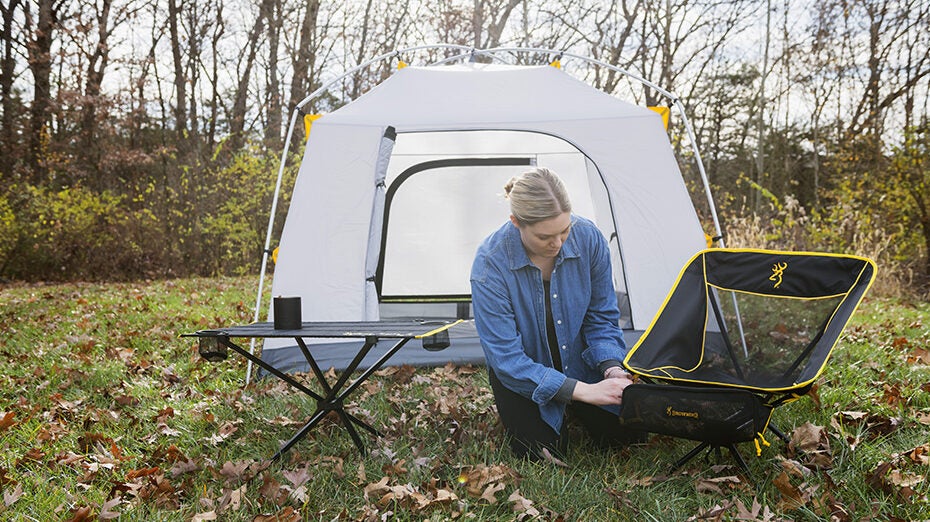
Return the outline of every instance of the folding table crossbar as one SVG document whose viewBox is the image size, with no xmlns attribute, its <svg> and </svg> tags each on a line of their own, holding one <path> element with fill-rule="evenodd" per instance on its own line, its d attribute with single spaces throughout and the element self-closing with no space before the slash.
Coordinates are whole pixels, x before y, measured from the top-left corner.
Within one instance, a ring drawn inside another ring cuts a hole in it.
<svg viewBox="0 0 930 522">
<path fill-rule="evenodd" d="M 273 455 L 272 460 L 276 459 L 302 439 L 330 412 L 336 412 L 361 454 L 365 455 L 365 448 L 354 424 L 379 437 L 378 430 L 345 410 L 344 406 L 345 400 L 392 356 L 411 339 L 422 339 L 446 332 L 453 326 L 464 321 L 429 321 L 401 320 L 396 321 L 340 322 L 303 322 L 301 328 L 295 330 L 275 329 L 272 322 L 262 322 L 211 330 L 204 330 L 181 336 L 200 338 L 201 342 L 214 342 L 229 348 L 316 401 L 316 409 L 307 422 Z M 297 342 L 322 390 L 319 394 L 277 368 L 251 353 L 231 340 L 233 338 L 293 338 Z M 365 339 L 351 363 L 338 375 L 335 383 L 330 385 L 306 343 L 304 338 L 348 338 Z M 395 343 L 379 359 L 348 385 L 349 380 L 364 358 L 380 339 L 394 339 Z"/>
</svg>

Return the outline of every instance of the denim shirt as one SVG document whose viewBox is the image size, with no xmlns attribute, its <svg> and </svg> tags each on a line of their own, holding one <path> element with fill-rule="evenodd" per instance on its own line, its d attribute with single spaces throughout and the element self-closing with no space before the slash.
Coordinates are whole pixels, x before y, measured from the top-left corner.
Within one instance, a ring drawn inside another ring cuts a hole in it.
<svg viewBox="0 0 930 522">
<path fill-rule="evenodd" d="M 542 419 L 559 433 L 566 405 L 553 399 L 568 376 L 586 383 L 596 383 L 604 378 L 597 366 L 608 360 L 623 361 L 627 349 L 619 325 L 619 312 L 612 281 L 608 244 L 599 229 L 589 220 L 572 214 L 572 228 L 557 257 L 551 277 L 551 306 L 564 372 L 554 369 L 547 339 L 542 271 L 531 262 L 522 243 L 519 229 L 509 221 L 485 239 L 478 249 L 471 271 L 472 302 L 475 322 L 487 363 L 505 387 L 534 401 L 539 406 Z M 618 407 L 606 408 L 616 413 Z"/>
</svg>

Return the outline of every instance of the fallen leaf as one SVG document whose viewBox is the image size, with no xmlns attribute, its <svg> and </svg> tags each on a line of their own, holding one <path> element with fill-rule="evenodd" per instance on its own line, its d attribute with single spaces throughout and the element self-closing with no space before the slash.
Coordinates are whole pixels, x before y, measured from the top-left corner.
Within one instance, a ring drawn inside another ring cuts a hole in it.
<svg viewBox="0 0 930 522">
<path fill-rule="evenodd" d="M 492 505 L 497 503 L 497 499 L 495 495 L 498 492 L 506 488 L 505 484 L 500 483 L 492 483 L 487 486 L 480 496 L 481 499 L 488 501 Z"/>
<path fill-rule="evenodd" d="M 227 460 L 223 465 L 219 472 L 222 476 L 226 478 L 226 482 L 229 483 L 242 482 L 245 478 L 245 472 L 253 461 L 242 461 L 234 463 Z"/>
<path fill-rule="evenodd" d="M 23 490 L 22 485 L 17 483 L 11 492 L 9 488 L 3 489 L 3 499 L 5 506 L 9 507 L 10 506 L 20 499 L 23 494 Z"/>
<path fill-rule="evenodd" d="M 367 501 L 371 495 L 379 495 L 387 490 L 387 484 L 389 481 L 389 477 L 385 475 L 382 479 L 375 483 L 371 483 L 366 486 L 363 491 L 363 496 Z"/>
<path fill-rule="evenodd" d="M 912 365 L 917 364 L 930 365 L 930 350 L 924 349 L 925 348 L 916 347 L 910 352 L 906 358 L 907 364 Z"/>
<path fill-rule="evenodd" d="M 509 467 L 501 464 L 492 466 L 486 466 L 482 464 L 471 468 L 467 468 L 461 472 L 457 480 L 459 484 L 464 485 L 471 496 L 480 497 L 487 485 L 491 483 L 498 482 L 506 484 L 518 484 L 522 477 L 516 471 Z"/>
<path fill-rule="evenodd" d="M 253 518 L 251 522 L 299 522 L 301 518 L 300 514 L 291 507 L 289 505 L 277 513 L 270 515 L 258 515 Z"/>
<path fill-rule="evenodd" d="M 533 506 L 534 502 L 522 496 L 518 488 L 509 496 L 507 500 L 512 503 L 512 511 L 522 516 L 517 519 L 522 520 L 526 517 L 538 517 L 541 513 Z"/>
<path fill-rule="evenodd" d="M 567 468 L 569 465 L 555 456 L 550 452 L 548 448 L 543 447 L 541 452 L 544 459 L 548 462 L 558 466 Z"/>
<path fill-rule="evenodd" d="M 905 453 L 905 456 L 910 459 L 914 463 L 920 465 L 930 465 L 930 444 L 925 444 L 914 448 Z"/>
<path fill-rule="evenodd" d="M 9 428 L 16 424 L 15 420 L 15 413 L 11 411 L 2 414 L 2 417 L 0 417 L 0 431 L 4 431 Z"/>
<path fill-rule="evenodd" d="M 723 494 L 723 487 L 731 488 L 735 485 L 741 484 L 741 480 L 735 476 L 725 476 L 723 477 L 707 478 L 698 479 L 695 484 L 696 491 L 699 493 L 712 493 Z"/>
<path fill-rule="evenodd" d="M 117 511 L 112 510 L 121 503 L 121 498 L 117 496 L 107 501 L 101 506 L 101 511 L 99 515 L 98 513 L 98 518 L 102 520 L 110 520 L 119 518 L 122 515 Z"/>
<path fill-rule="evenodd" d="M 242 500 L 246 492 L 246 485 L 243 485 L 233 490 L 227 490 L 220 498 L 218 502 L 217 512 L 221 514 L 227 511 L 233 512 L 240 511 Z"/>
<path fill-rule="evenodd" d="M 294 487 L 298 487 L 302 485 L 308 481 L 311 476 L 309 472 L 308 468 L 303 468 L 293 471 L 288 471 L 286 470 L 282 472 L 282 476 L 291 483 Z"/>
<path fill-rule="evenodd" d="M 807 422 L 793 431 L 789 443 L 789 455 L 798 457 L 806 466 L 822 469 L 830 469 L 832 465 L 832 454 L 828 434 L 824 428 Z"/>
<path fill-rule="evenodd" d="M 280 483 L 269 473 L 263 473 L 262 478 L 262 485 L 259 489 L 259 492 L 263 498 L 270 502 L 280 506 L 285 503 L 289 494 L 288 490 L 282 487 Z"/>
<path fill-rule="evenodd" d="M 68 522 L 92 522 L 95 518 L 93 512 L 91 508 L 86 506 L 81 506 L 83 507 L 76 508 L 71 511 L 72 517 Z"/>
<path fill-rule="evenodd" d="M 810 476 L 812 474 L 811 470 L 802 465 L 801 463 L 796 460 L 779 457 L 780 463 L 783 469 L 788 473 L 797 477 L 801 477 L 802 478 Z"/>
<path fill-rule="evenodd" d="M 806 505 L 810 499 L 809 494 L 800 488 L 792 484 L 786 472 L 782 471 L 772 482 L 780 492 L 782 497 L 778 505 L 779 510 L 786 511 L 793 511 Z"/>
</svg>

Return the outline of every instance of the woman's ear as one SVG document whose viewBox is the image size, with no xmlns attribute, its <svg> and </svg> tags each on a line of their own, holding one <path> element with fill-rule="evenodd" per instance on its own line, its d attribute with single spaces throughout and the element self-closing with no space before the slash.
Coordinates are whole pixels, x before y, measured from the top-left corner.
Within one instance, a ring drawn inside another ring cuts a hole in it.
<svg viewBox="0 0 930 522">
<path fill-rule="evenodd" d="M 510 217 L 510 219 L 514 226 L 515 226 L 518 228 L 520 228 L 520 224 L 516 217 L 515 216 L 511 214 Z"/>
</svg>

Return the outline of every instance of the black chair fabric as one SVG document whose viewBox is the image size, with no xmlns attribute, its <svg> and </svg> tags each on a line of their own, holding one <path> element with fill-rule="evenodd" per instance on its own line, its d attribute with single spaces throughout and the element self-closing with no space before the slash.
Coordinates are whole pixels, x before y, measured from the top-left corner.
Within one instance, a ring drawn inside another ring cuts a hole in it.
<svg viewBox="0 0 930 522">
<path fill-rule="evenodd" d="M 630 386 L 625 392 L 619 421 L 631 428 L 700 441 L 711 446 L 726 446 L 735 452 L 734 443 L 751 441 L 765 432 L 773 409 L 806 393 L 823 370 L 841 334 L 874 279 L 876 265 L 869 259 L 857 256 L 819 253 L 737 249 L 710 249 L 697 253 L 685 266 L 652 323 L 624 359 L 624 366 L 646 383 Z"/>
</svg>

